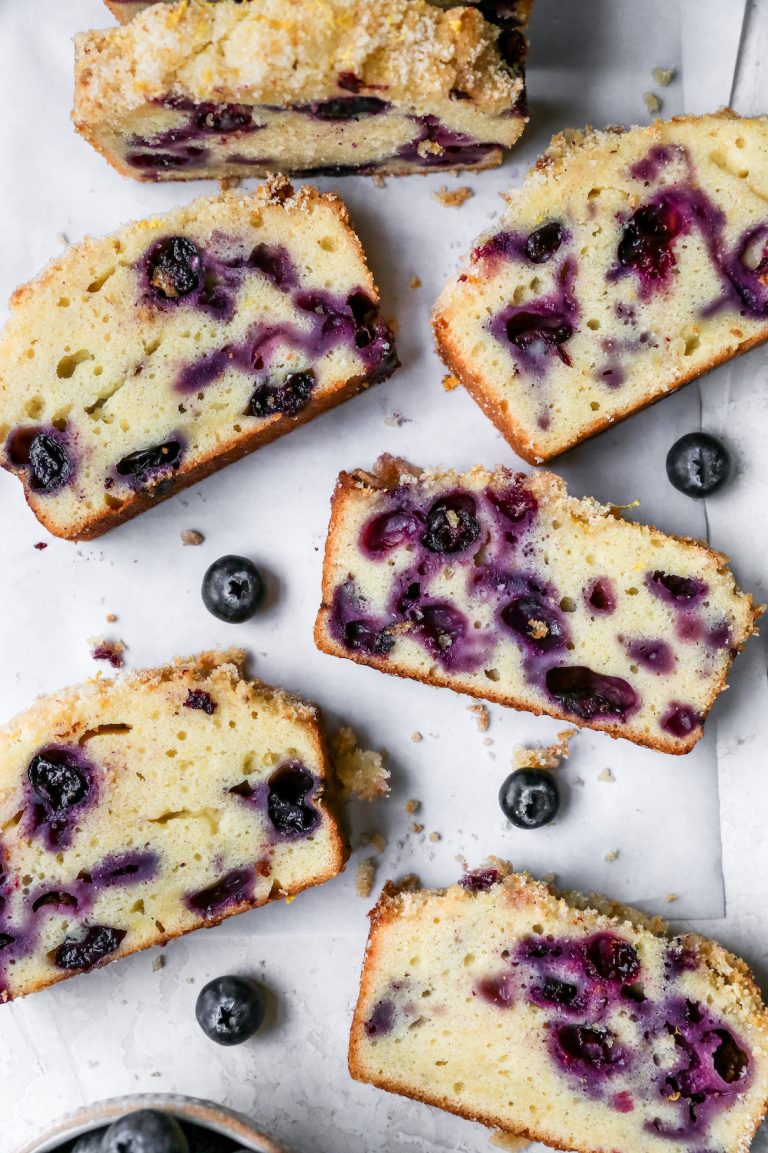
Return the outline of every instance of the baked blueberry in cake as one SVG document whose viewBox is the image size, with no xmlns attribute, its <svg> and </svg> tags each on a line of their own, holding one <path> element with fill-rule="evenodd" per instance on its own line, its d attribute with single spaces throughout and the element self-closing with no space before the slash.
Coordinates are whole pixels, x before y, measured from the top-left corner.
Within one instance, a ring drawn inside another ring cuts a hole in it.
<svg viewBox="0 0 768 1153">
<path fill-rule="evenodd" d="M 693 935 L 672 937 L 661 922 L 601 898 L 563 895 L 497 861 L 444 891 L 400 892 L 388 886 L 374 910 L 350 1041 L 349 1062 L 353 1077 L 522 1137 L 582 1153 L 622 1150 L 626 1153 L 745 1153 L 768 1104 L 768 1014 L 747 965 L 712 941 Z"/>
<path fill-rule="evenodd" d="M 624 521 L 615 508 L 568 496 L 563 481 L 546 471 L 528 476 L 502 468 L 493 473 L 478 467 L 463 475 L 418 470 L 386 457 L 376 473 L 341 473 L 335 492 L 324 563 L 322 602 L 315 628 L 316 645 L 323 651 L 396 674 L 610 733 L 670 753 L 687 753 L 699 739 L 709 709 L 724 686 L 731 661 L 751 633 L 761 609 L 738 589 L 724 557 L 698 541 L 669 537 L 653 527 Z"/>
<path fill-rule="evenodd" d="M 148 7 L 124 26 L 77 36 L 74 122 L 78 131 L 122 174 L 146 181 L 265 175 L 277 171 L 296 175 L 393 174 L 494 166 L 519 137 L 527 121 L 524 68 L 527 45 L 524 32 L 531 0 L 493 0 L 446 8 L 419 0 L 324 0 L 261 0 L 257 3 L 182 1 Z"/>
<path fill-rule="evenodd" d="M 242 653 L 235 650 L 176 661 L 172 666 L 89 683 L 42 699 L 0 730 L 0 1001 L 7 1001 L 140 950 L 332 878 L 344 867 L 345 846 L 326 794 L 333 786 L 317 710 L 287 694 L 244 678 Z"/>
<path fill-rule="evenodd" d="M 743 119 L 725 112 L 716 115 L 680 118 L 647 127 L 557 136 L 519 189 L 509 194 L 506 218 L 477 242 L 465 266 L 443 291 L 434 311 L 434 330 L 442 357 L 518 453 L 532 463 L 544 462 L 768 338 L 768 118 Z"/>
<path fill-rule="evenodd" d="M 105 239 L 88 239 L 64 253 L 12 297 L 10 319 L 0 338 L 0 463 L 19 477 L 34 515 L 54 534 L 69 539 L 90 539 L 390 375 L 398 365 L 392 334 L 380 315 L 377 290 L 342 202 L 306 186 L 295 194 L 285 178 L 275 178 L 251 193 L 225 193 L 128 226 Z"/>
</svg>

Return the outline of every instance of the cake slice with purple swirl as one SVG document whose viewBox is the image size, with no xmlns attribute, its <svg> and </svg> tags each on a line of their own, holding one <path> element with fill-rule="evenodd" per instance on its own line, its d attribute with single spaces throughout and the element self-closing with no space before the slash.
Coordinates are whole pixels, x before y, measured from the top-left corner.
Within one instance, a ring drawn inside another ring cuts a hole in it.
<svg viewBox="0 0 768 1153">
<path fill-rule="evenodd" d="M 547 461 L 768 338 L 768 118 L 743 119 L 727 112 L 657 122 L 648 127 L 558 136 L 518 190 L 511 193 L 503 222 L 478 240 L 465 266 L 444 290 L 435 307 L 434 328 L 441 356 L 520 456 L 532 463 Z"/>
<path fill-rule="evenodd" d="M 752 632 L 761 608 L 737 588 L 724 556 L 697 541 L 668 536 L 652 527 L 623 520 L 615 508 L 568 496 L 562 481 L 546 471 L 527 476 L 502 468 L 492 473 L 478 467 L 463 475 L 423 471 L 385 457 L 376 473 L 341 473 L 335 492 L 324 563 L 322 602 L 314 631 L 320 650 L 389 672 L 538 714 L 546 714 L 669 753 L 687 753 L 701 737 L 705 718 L 725 683 L 732 660 Z"/>
<path fill-rule="evenodd" d="M 225 193 L 128 226 L 113 235 L 76 244 L 13 295 L 10 320 L 0 338 L 0 463 L 19 477 L 34 515 L 56 536 L 80 540 L 96 536 L 387 377 L 398 365 L 392 333 L 380 315 L 378 292 L 342 201 L 306 186 L 296 193 L 284 178 L 275 178 L 251 193 Z"/>
<path fill-rule="evenodd" d="M 516 1136 L 578 1153 L 745 1153 L 768 1105 L 768 1013 L 747 965 L 711 940 L 692 935 L 672 936 L 661 922 L 602 898 L 559 893 L 497 861 L 446 890 L 402 891 L 387 886 L 373 913 L 349 1048 L 349 1067 L 354 1078 L 430 1104 Z"/>
<path fill-rule="evenodd" d="M 342 869 L 347 851 L 327 795 L 333 784 L 317 710 L 294 697 L 245 678 L 242 653 L 235 650 L 176 661 L 172 666 L 101 680 L 42 699 L 0 730 L 0 1001 L 10 1000 L 267 902 L 289 896 L 333 877 Z"/>
<path fill-rule="evenodd" d="M 74 122 L 78 131 L 122 174 L 146 181 L 260 176 L 278 171 L 295 175 L 398 174 L 496 166 L 522 133 L 528 118 L 525 91 L 526 27 L 531 0 L 491 0 L 446 8 L 420 0 L 324 0 L 261 0 L 257 3 L 183 1 L 149 6 L 123 26 L 77 36 Z"/>
</svg>

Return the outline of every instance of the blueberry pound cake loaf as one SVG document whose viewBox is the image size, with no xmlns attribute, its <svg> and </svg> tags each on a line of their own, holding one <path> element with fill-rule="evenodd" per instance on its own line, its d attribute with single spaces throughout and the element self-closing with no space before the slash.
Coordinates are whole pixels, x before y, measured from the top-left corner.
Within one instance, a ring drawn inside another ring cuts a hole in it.
<svg viewBox="0 0 768 1153">
<path fill-rule="evenodd" d="M 582 1153 L 704 1153 L 745 1153 L 766 1108 L 768 1093 L 768 1014 L 747 965 L 713 942 L 693 935 L 671 937 L 663 924 L 601 898 L 561 894 L 496 862 L 448 890 L 404 892 L 388 887 L 373 911 L 359 997 L 352 1026 L 349 1059 L 352 1077 L 439 1107 L 517 1136 Z"/>
<path fill-rule="evenodd" d="M 306 186 L 295 194 L 285 178 L 274 178 L 251 194 L 226 193 L 129 226 L 105 239 L 88 239 L 65 252 L 11 298 L 11 317 L 0 339 L 0 463 L 19 477 L 33 512 L 53 534 L 70 539 L 90 539 L 390 375 L 398 365 L 392 333 L 380 316 L 378 293 L 343 204 Z"/>
<path fill-rule="evenodd" d="M 144 180 L 247 177 L 279 171 L 296 175 L 393 174 L 496 166 L 527 123 L 524 71 L 527 44 L 524 34 L 530 0 L 497 0 L 447 9 L 417 0 L 262 0 L 257 3 L 182 1 L 151 6 L 122 27 L 77 36 L 74 126 L 122 174 Z M 484 9 L 497 21 L 485 20 Z"/>
<path fill-rule="evenodd" d="M 44 698 L 0 730 L 0 1000 L 8 1000 L 243 911 L 335 877 L 344 866 L 345 846 L 326 794 L 334 789 L 317 709 L 281 691 L 244 678 L 242 652 L 235 650 L 176 661 L 172 666 L 94 682 Z"/>
<path fill-rule="evenodd" d="M 666 536 L 655 528 L 625 521 L 614 508 L 568 495 L 561 479 L 544 471 L 528 477 L 503 468 L 493 473 L 478 467 L 465 474 L 421 472 L 391 458 L 380 461 L 378 474 L 342 472 L 335 491 L 323 573 L 323 600 L 314 637 L 320 650 L 389 672 L 539 714 L 543 713 L 671 753 L 687 753 L 700 738 L 705 717 L 725 682 L 731 661 L 751 632 L 761 610 L 737 588 L 723 556 L 697 541 Z"/>
<path fill-rule="evenodd" d="M 442 357 L 520 456 L 532 463 L 544 462 L 657 400 L 715 366 L 768 339 L 768 118 L 744 119 L 723 113 L 656 122 L 649 127 L 558 136 L 519 189 L 508 196 L 509 208 L 501 224 L 480 238 L 460 274 L 445 288 L 435 307 L 434 330 Z"/>
</svg>

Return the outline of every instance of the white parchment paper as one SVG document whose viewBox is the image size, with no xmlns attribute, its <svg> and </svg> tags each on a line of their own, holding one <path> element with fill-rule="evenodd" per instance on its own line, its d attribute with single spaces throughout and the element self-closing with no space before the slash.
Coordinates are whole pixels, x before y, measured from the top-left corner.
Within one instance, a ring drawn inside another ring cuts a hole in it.
<svg viewBox="0 0 768 1153">
<path fill-rule="evenodd" d="M 659 0 L 537 0 L 531 32 L 531 125 L 509 161 L 497 172 L 389 180 L 383 190 L 362 179 L 320 182 L 341 192 L 367 248 L 389 316 L 396 318 L 402 368 L 392 380 L 92 544 L 74 546 L 48 537 L 26 508 L 16 479 L 0 475 L 0 654 L 0 721 L 27 705 L 35 695 L 93 675 L 87 637 L 109 634 L 125 641 L 130 668 L 211 646 L 236 642 L 250 650 L 255 674 L 318 700 L 332 724 L 351 722 L 366 745 L 388 750 L 393 790 L 390 801 L 354 808 L 353 831 L 382 830 L 389 841 L 377 879 L 412 871 L 436 885 L 456 879 L 460 857 L 474 865 L 493 853 L 540 874 L 555 872 L 564 885 L 597 889 L 657 912 L 698 919 L 739 936 L 739 925 L 725 921 L 718 786 L 718 729 L 725 724 L 719 766 L 729 765 L 766 710 L 763 658 L 755 643 L 695 752 L 684 758 L 664 757 L 594 733 L 580 733 L 561 776 L 566 802 L 556 824 L 535 834 L 511 830 L 495 799 L 517 743 L 548 742 L 563 725 L 493 707 L 488 734 L 479 733 L 465 697 L 404 682 L 317 653 L 311 642 L 329 500 L 338 469 L 369 464 L 384 450 L 430 465 L 518 464 L 511 450 L 462 390 L 445 394 L 428 327 L 429 308 L 460 256 L 502 206 L 497 194 L 519 180 L 554 132 L 571 125 L 648 121 L 642 93 L 655 88 L 668 115 L 685 110 L 681 68 L 702 68 L 730 92 L 735 57 L 698 59 L 683 48 L 679 4 Z M 358 850 L 345 876 L 286 905 L 260 910 L 174 944 L 158 973 L 146 954 L 0 1010 L 0 1153 L 8 1153 L 46 1121 L 84 1101 L 143 1087 L 211 1096 L 257 1116 L 269 1132 L 300 1150 L 485 1149 L 488 1134 L 474 1125 L 350 1082 L 344 1066 L 347 1031 L 371 904 L 355 895 L 354 876 Z M 0 300 L 61 249 L 60 232 L 73 241 L 216 190 L 206 183 L 142 185 L 120 178 L 71 129 L 71 34 L 110 21 L 98 0 L 0 0 Z M 761 595 L 761 525 L 739 519 L 743 476 L 705 507 L 674 492 L 666 480 L 663 458 L 676 437 L 701 425 L 702 389 L 695 385 L 563 458 L 556 466 L 574 491 L 621 504 L 641 500 L 635 517 L 727 545 L 747 586 Z M 201 982 L 226 970 L 255 972 L 275 994 L 271 1025 L 256 1041 L 236 1051 L 219 1051 L 196 1029 L 192 1005 Z M 244 626 L 224 626 L 204 612 L 199 583 L 209 562 L 227 551 L 250 555 L 271 577 L 268 609 Z M 713 408 L 755 394 L 760 352 L 708 378 L 702 392 Z M 470 186 L 476 195 L 461 209 L 444 207 L 431 196 L 442 184 Z M 676 68 L 676 80 L 662 91 L 650 75 L 655 66 Z M 206 534 L 201 548 L 183 548 L 179 533 L 189 527 Z M 739 808 L 729 794 L 729 830 L 737 829 Z M 422 802 L 413 818 L 404 811 L 409 797 Z M 739 858 L 737 833 L 727 851 Z"/>
</svg>

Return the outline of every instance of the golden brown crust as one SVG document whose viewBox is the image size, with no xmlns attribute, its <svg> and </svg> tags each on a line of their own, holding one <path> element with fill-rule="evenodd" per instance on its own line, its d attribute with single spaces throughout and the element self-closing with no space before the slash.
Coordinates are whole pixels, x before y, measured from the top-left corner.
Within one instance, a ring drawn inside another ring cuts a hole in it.
<svg viewBox="0 0 768 1153">
<path fill-rule="evenodd" d="M 351 1026 L 348 1054 L 348 1069 L 354 1080 L 374 1084 L 385 1091 L 437 1107 L 460 1117 L 532 1142 L 539 1141 L 552 1148 L 567 1152 L 570 1146 L 565 1145 L 545 1127 L 510 1129 L 508 1122 L 497 1114 L 470 1110 L 461 1106 L 456 1099 L 407 1087 L 385 1078 L 372 1081 L 359 1054 L 364 1037 L 365 1006 L 369 1003 L 379 959 L 384 957 L 385 944 L 379 942 L 380 930 L 400 915 L 403 905 L 402 892 L 396 884 L 387 881 L 376 904 L 369 914 L 370 928 L 364 955 L 359 992 Z M 529 898 L 529 894 L 546 894 L 590 916 L 597 915 L 600 929 L 612 927 L 620 931 L 623 922 L 640 926 L 658 937 L 673 939 L 676 935 L 658 918 L 652 921 L 646 915 L 630 906 L 606 898 L 565 892 L 525 874 L 515 873 L 511 864 L 491 858 L 503 878 L 502 883 L 510 889 L 510 901 Z M 750 1021 L 757 1028 L 768 1032 L 768 1013 L 753 974 L 746 962 L 730 953 L 714 940 L 687 933 L 683 940 L 695 946 L 701 956 L 721 978 L 736 988 L 739 996 L 751 1009 Z M 768 1108 L 768 1098 L 750 1120 L 751 1129 L 744 1136 L 742 1148 L 746 1150 Z M 437 890 L 436 895 L 456 892 L 458 885 L 449 890 Z M 436 891 L 424 890 L 430 895 Z"/>
<path fill-rule="evenodd" d="M 341 544 L 339 530 L 343 504 L 354 490 L 362 486 L 381 491 L 391 488 L 396 482 L 392 476 L 384 480 L 374 474 L 359 470 L 353 473 L 341 472 L 332 497 L 330 523 L 325 545 L 321 591 L 322 602 L 314 624 L 314 642 L 320 651 L 406 679 L 444 688 L 539 716 L 546 715 L 568 723 L 576 723 L 573 716 L 553 706 L 547 708 L 521 700 L 493 687 L 492 681 L 480 692 L 476 684 L 453 672 L 449 676 L 436 669 L 425 675 L 396 668 L 387 659 L 344 647 L 333 636 L 330 626 L 334 589 L 332 573 L 334 557 Z M 672 755 L 683 755 L 691 751 L 703 734 L 703 724 L 717 697 L 726 687 L 730 663 L 715 682 L 702 715 L 702 725 L 682 741 L 661 735 L 653 740 L 642 735 L 632 735 L 633 743 Z M 756 631 L 756 621 L 763 614 L 764 606 L 755 604 L 750 594 L 742 594 L 748 603 L 751 622 L 733 647 L 739 652 L 748 638 Z M 697 544 L 721 569 L 728 558 L 705 543 L 692 538 L 663 534 L 681 542 Z M 615 739 L 627 739 L 627 733 L 618 725 L 606 720 L 592 720 L 587 727 L 603 731 Z M 390 461 L 393 471 L 410 469 L 410 476 L 419 471 L 401 461 Z M 646 525 L 649 532 L 661 533 L 654 525 Z M 608 506 L 601 506 L 608 512 Z"/>
</svg>

